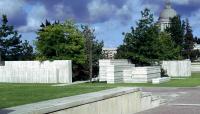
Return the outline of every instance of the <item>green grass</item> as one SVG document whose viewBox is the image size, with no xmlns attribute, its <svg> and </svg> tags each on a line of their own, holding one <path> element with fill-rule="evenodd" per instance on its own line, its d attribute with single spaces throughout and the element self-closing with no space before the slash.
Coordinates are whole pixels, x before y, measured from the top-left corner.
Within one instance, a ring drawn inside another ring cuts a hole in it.
<svg viewBox="0 0 200 114">
<path fill-rule="evenodd" d="M 129 83 L 113 84 L 99 83 L 93 84 L 89 83 L 85 85 L 90 85 L 90 86 L 92 85 L 98 87 L 98 86 L 102 86 L 107 85 L 107 87 L 117 87 L 121 86 L 126 87 L 195 87 L 200 86 L 200 74 L 198 73 L 194 73 L 190 78 L 176 79 L 171 79 L 171 81 L 164 83 L 160 84 L 144 83 L 137 83 L 139 84 L 133 83 Z"/>
<path fill-rule="evenodd" d="M 6 84 L 0 83 L 0 109 L 15 106 L 31 103 L 57 98 L 66 97 L 76 95 L 93 92 L 99 91 L 112 88 L 119 87 L 193 87 L 200 86 L 200 74 L 192 74 L 192 77 L 185 79 L 174 79 L 169 82 L 161 84 L 156 85 L 150 84 L 152 83 L 132 84 L 116 84 L 96 83 L 86 83 L 82 84 L 74 85 L 59 87 L 54 87 L 49 84 Z"/>
<path fill-rule="evenodd" d="M 54 87 L 50 85 L 40 84 L 0 84 L 0 109 L 9 107 L 21 105 L 31 103 L 47 100 L 52 99 L 70 96 L 82 94 L 92 92 L 94 92 L 107 89 L 112 87 L 103 86 L 105 87 L 99 87 L 80 85 L 75 85 L 59 87 Z"/>
</svg>

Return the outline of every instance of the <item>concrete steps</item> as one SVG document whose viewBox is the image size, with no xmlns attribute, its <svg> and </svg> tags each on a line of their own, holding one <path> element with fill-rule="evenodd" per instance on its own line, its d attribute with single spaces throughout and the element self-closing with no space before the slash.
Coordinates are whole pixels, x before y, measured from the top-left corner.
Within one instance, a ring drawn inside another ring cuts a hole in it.
<svg viewBox="0 0 200 114">
<path fill-rule="evenodd" d="M 165 100 L 161 98 L 160 97 L 160 96 L 153 95 L 149 92 L 143 92 L 141 98 L 141 106 L 142 110 L 147 110 L 157 107 L 166 103 L 166 100 Z"/>
</svg>

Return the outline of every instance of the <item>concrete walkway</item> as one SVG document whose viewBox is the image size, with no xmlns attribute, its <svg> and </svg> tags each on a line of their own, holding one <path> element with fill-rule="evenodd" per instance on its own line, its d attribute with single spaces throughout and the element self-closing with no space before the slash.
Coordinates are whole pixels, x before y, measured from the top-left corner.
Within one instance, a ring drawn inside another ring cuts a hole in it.
<svg viewBox="0 0 200 114">
<path fill-rule="evenodd" d="M 199 87 L 197 88 L 143 88 L 143 91 L 146 92 L 152 92 L 152 94 L 159 95 L 163 98 L 167 100 L 168 102 L 165 104 L 159 107 L 153 109 L 138 113 L 136 114 L 200 114 L 200 89 Z"/>
</svg>

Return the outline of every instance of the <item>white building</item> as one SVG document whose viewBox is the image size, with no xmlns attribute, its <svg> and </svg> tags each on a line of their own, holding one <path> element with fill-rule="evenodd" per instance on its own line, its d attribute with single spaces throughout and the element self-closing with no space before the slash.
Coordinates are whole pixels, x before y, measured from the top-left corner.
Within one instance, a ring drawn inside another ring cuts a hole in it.
<svg viewBox="0 0 200 114">
<path fill-rule="evenodd" d="M 114 57 L 117 52 L 117 48 L 103 48 L 102 50 L 104 51 L 102 52 L 104 55 L 106 59 L 114 59 Z"/>
<path fill-rule="evenodd" d="M 161 31 L 163 31 L 168 27 L 170 26 L 170 18 L 172 18 L 176 16 L 177 16 L 177 12 L 171 7 L 171 3 L 170 0 L 167 0 L 165 4 L 165 6 L 163 10 L 160 14 L 160 16 L 158 20 L 158 24 L 160 27 Z"/>
</svg>

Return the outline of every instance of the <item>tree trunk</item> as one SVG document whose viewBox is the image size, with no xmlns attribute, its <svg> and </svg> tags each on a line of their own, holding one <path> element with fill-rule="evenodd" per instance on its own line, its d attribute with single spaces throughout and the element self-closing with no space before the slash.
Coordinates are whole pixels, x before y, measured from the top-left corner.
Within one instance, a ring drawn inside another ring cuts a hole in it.
<svg viewBox="0 0 200 114">
<path fill-rule="evenodd" d="M 89 51 L 89 69 L 90 75 L 89 73 L 90 78 L 90 82 L 92 82 L 92 76 L 93 72 L 92 74 L 93 70 L 92 59 L 92 40 L 91 37 L 89 43 L 90 41 L 89 46 L 90 44 L 89 48 L 90 46 Z"/>
</svg>

